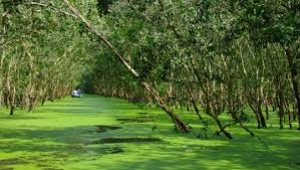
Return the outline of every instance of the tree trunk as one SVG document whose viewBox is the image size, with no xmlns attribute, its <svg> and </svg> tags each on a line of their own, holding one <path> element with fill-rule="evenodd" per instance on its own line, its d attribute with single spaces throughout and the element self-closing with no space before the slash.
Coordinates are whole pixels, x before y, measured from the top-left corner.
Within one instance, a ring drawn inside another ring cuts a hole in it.
<svg viewBox="0 0 300 170">
<path fill-rule="evenodd" d="M 229 109 L 229 114 L 231 114 L 231 116 L 235 123 L 241 122 L 242 120 L 241 121 L 237 115 L 237 111 L 232 111 L 234 110 Z"/>
<path fill-rule="evenodd" d="M 285 51 L 289 66 L 292 82 L 294 92 L 294 96 L 296 100 L 296 104 L 298 117 L 298 130 L 300 130 L 300 102 L 299 85 L 297 79 L 298 74 L 297 65 L 295 61 L 294 62 L 294 58 L 291 53 L 289 47 L 285 47 Z"/>
<path fill-rule="evenodd" d="M 266 116 L 266 120 L 269 120 L 269 107 L 267 103 L 266 102 L 265 108 Z"/>
<path fill-rule="evenodd" d="M 258 109 L 258 114 L 260 118 L 261 122 L 262 128 L 266 128 L 267 127 L 264 115 L 263 114 L 261 107 L 260 106 L 256 109 Z"/>
<path fill-rule="evenodd" d="M 159 107 L 167 113 L 182 132 L 189 132 L 189 129 L 187 125 L 170 109 L 168 108 L 167 107 L 165 103 L 162 99 L 158 94 L 154 88 L 149 84 L 143 81 L 141 83 L 144 88 L 153 96 L 157 103 Z"/>
<path fill-rule="evenodd" d="M 12 106 L 10 108 L 10 115 L 12 116 L 14 113 L 15 108 L 16 107 Z"/>
<path fill-rule="evenodd" d="M 229 139 L 233 139 L 233 138 L 230 133 L 226 131 L 224 127 L 222 126 L 221 122 L 217 117 L 213 116 L 212 115 L 213 118 L 216 122 L 220 130 L 220 132 L 221 132 Z"/>
<path fill-rule="evenodd" d="M 293 118 L 293 112 L 289 110 L 288 113 L 289 125 L 289 129 L 292 129 L 293 128 L 292 124 Z"/>
<path fill-rule="evenodd" d="M 279 114 L 279 121 L 280 129 L 283 129 L 283 124 L 284 110 L 281 104 L 279 106 L 278 116 Z"/>
<path fill-rule="evenodd" d="M 203 120 L 202 116 L 200 114 L 199 109 L 196 102 L 194 98 L 192 98 L 192 104 L 196 113 L 196 114 L 200 120 Z"/>
<path fill-rule="evenodd" d="M 260 117 L 258 113 L 258 112 L 255 107 L 250 104 L 249 105 L 254 113 L 256 117 L 257 121 L 257 127 L 259 130 L 262 126 L 260 125 L 262 124 L 261 121 Z"/>
<path fill-rule="evenodd" d="M 255 134 L 248 128 L 245 126 L 244 126 L 242 122 L 240 122 L 240 126 L 252 136 L 250 137 L 254 137 Z"/>
<path fill-rule="evenodd" d="M 293 121 L 296 121 L 297 117 L 297 109 L 294 103 L 293 106 Z"/>
<path fill-rule="evenodd" d="M 188 91 L 191 95 L 191 102 L 193 106 L 194 110 L 196 114 L 200 120 L 203 120 L 202 116 L 200 114 L 199 108 L 198 108 L 196 100 L 193 94 L 191 89 L 188 87 L 187 86 Z"/>
</svg>

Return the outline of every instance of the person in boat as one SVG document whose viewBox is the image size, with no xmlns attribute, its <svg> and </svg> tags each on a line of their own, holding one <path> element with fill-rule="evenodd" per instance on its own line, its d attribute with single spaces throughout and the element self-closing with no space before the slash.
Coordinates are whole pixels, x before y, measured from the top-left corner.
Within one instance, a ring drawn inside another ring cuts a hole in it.
<svg viewBox="0 0 300 170">
<path fill-rule="evenodd" d="M 80 98 L 81 96 L 81 90 L 80 89 L 77 89 L 73 90 L 73 91 L 71 95 L 72 98 Z"/>
</svg>

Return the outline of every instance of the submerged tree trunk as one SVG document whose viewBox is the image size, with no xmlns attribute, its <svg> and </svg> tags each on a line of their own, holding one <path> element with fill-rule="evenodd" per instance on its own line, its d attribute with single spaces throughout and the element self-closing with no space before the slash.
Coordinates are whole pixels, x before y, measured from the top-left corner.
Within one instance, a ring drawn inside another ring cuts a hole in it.
<svg viewBox="0 0 300 170">
<path fill-rule="evenodd" d="M 218 118 L 214 116 L 212 116 L 215 121 L 217 124 L 220 130 L 220 132 L 221 132 L 229 139 L 233 139 L 233 138 L 229 132 L 227 132 L 219 119 L 220 118 Z"/>
<path fill-rule="evenodd" d="M 141 83 L 144 88 L 153 96 L 160 108 L 166 112 L 171 118 L 173 121 L 178 127 L 182 132 L 189 132 L 189 128 L 188 127 L 173 111 L 167 107 L 165 103 L 156 91 L 149 83 L 142 81 Z"/>
</svg>

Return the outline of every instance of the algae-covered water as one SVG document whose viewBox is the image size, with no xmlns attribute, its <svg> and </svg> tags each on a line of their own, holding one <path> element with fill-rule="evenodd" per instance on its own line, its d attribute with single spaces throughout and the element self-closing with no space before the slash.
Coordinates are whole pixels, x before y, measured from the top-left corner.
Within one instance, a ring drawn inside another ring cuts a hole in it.
<svg viewBox="0 0 300 170">
<path fill-rule="evenodd" d="M 184 112 L 180 113 L 183 118 L 190 123 L 193 128 L 191 133 L 185 134 L 177 133 L 170 121 L 163 112 L 156 109 L 142 109 L 123 100 L 88 95 L 83 98 L 68 98 L 58 101 L 46 103 L 44 107 L 39 107 L 32 113 L 17 111 L 15 116 L 9 116 L 3 107 L 0 116 L 0 170 L 99 170 L 151 170 L 162 169 L 166 170 L 183 169 L 277 169 L 300 169 L 300 132 L 296 130 L 279 130 L 275 127 L 262 130 L 258 130 L 251 126 L 253 131 L 259 136 L 263 143 L 256 138 L 251 137 L 241 129 L 233 126 L 230 130 L 234 138 L 233 140 L 228 140 L 221 136 L 214 135 L 214 126 L 207 132 L 208 138 L 201 134 L 201 128 L 198 124 L 196 115 Z"/>
</svg>

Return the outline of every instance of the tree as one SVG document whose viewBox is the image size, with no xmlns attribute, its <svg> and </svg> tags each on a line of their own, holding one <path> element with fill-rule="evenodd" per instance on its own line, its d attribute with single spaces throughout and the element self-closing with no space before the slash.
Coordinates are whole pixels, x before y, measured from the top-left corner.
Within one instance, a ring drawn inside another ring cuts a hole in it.
<svg viewBox="0 0 300 170">
<path fill-rule="evenodd" d="M 241 30 L 249 35 L 251 40 L 255 43 L 258 48 L 262 48 L 266 47 L 268 43 L 279 44 L 285 52 L 285 56 L 290 70 L 291 79 L 293 90 L 293 92 L 297 107 L 299 126 L 300 128 L 300 105 L 298 68 L 297 60 L 299 57 L 299 44 L 300 24 L 299 17 L 300 13 L 299 10 L 300 2 L 293 0 L 286 0 L 278 1 L 274 0 L 270 1 L 264 1 L 264 2 L 248 0 L 243 2 L 237 1 L 230 1 L 230 6 L 228 9 L 237 17 L 237 21 L 235 25 L 235 30 Z"/>
</svg>

